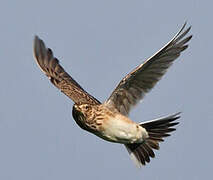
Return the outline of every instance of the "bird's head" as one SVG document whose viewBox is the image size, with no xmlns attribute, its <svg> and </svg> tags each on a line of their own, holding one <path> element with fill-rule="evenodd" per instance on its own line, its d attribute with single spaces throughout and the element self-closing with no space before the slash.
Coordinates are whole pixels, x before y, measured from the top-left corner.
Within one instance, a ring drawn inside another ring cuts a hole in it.
<svg viewBox="0 0 213 180">
<path fill-rule="evenodd" d="M 88 123 L 93 121 L 95 117 L 95 112 L 97 109 L 97 105 L 85 104 L 75 104 L 73 107 L 72 113 L 73 117 L 76 122 L 81 128 L 90 132 L 91 132 L 95 131 L 88 125 Z"/>
<path fill-rule="evenodd" d="M 75 104 L 73 108 L 76 112 L 78 114 L 82 116 L 84 116 L 84 118 L 89 118 L 87 117 L 91 116 L 93 109 L 92 105 L 88 104 L 79 104 L 81 105 Z"/>
</svg>

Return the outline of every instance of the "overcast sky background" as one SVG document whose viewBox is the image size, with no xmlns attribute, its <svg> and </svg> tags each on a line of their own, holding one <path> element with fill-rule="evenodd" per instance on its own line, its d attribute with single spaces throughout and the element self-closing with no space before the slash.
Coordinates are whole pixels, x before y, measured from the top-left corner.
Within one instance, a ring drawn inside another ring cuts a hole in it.
<svg viewBox="0 0 213 180">
<path fill-rule="evenodd" d="M 0 94 L 0 180 L 45 180 L 96 179 L 106 180 L 111 179 L 150 179 L 154 180 L 167 179 L 177 180 L 186 179 L 200 180 L 201 179 L 212 179 L 212 153 L 213 99 L 212 70 L 213 66 L 212 45 L 212 34 L 213 30 L 212 13 L 213 2 L 209 0 L 205 1 L 191 0 L 167 1 L 139 0 L 131 1 L 121 0 L 59 1 L 28 0 L 6 1 L 2 0 L 0 8 L 0 79 L 1 83 Z M 105 100 L 122 78 L 134 68 L 154 53 L 172 38 L 186 20 L 192 27 L 191 33 L 194 35 L 187 50 L 177 60 L 164 77 L 137 107 L 132 112 L 130 116 L 136 122 L 148 120 L 180 111 L 183 111 L 177 131 L 162 144 L 160 150 L 147 166 L 137 169 L 131 160 L 126 150 L 122 145 L 105 142 L 99 138 L 80 129 L 74 121 L 71 115 L 73 102 L 54 87 L 36 65 L 32 53 L 32 46 L 34 35 L 39 35 L 54 52 L 55 56 L 59 58 L 62 65 L 84 88 L 101 101 Z"/>
</svg>

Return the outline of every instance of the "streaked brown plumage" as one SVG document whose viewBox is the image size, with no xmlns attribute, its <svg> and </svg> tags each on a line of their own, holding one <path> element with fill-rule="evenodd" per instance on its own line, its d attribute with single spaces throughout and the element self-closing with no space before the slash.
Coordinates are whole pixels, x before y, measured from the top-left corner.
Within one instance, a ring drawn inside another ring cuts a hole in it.
<svg viewBox="0 0 213 180">
<path fill-rule="evenodd" d="M 46 47 L 43 41 L 36 36 L 34 42 L 34 55 L 37 63 L 42 71 L 47 75 L 51 82 L 65 94 L 75 102 L 72 113 L 76 122 L 81 128 L 90 132 L 108 141 L 124 144 L 130 154 L 131 158 L 135 161 L 138 166 L 147 164 L 145 163 L 150 161 L 150 157 L 155 157 L 153 149 L 159 150 L 159 142 L 163 142 L 165 137 L 169 136 L 171 132 L 175 130 L 174 126 L 179 123 L 174 121 L 180 117 L 178 113 L 147 122 L 141 123 L 136 123 L 129 119 L 128 116 L 130 109 L 142 99 L 147 92 L 149 92 L 165 73 L 175 59 L 179 57 L 181 52 L 185 50 L 188 46 L 186 43 L 193 37 L 191 35 L 185 38 L 186 34 L 190 31 L 190 27 L 184 31 L 183 31 L 186 25 L 186 22 L 179 32 L 175 35 L 173 39 L 147 60 L 136 68 L 125 77 L 121 81 L 112 93 L 110 97 L 103 103 L 101 103 L 95 98 L 85 91 L 62 67 L 57 59 L 53 55 L 52 50 Z"/>
</svg>

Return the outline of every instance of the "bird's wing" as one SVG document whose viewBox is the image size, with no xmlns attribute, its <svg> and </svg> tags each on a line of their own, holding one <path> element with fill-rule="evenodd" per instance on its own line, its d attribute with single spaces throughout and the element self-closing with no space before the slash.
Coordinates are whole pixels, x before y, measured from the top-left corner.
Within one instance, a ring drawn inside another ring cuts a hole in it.
<svg viewBox="0 0 213 180">
<path fill-rule="evenodd" d="M 192 35 L 185 38 L 186 34 L 190 31 L 190 27 L 183 31 L 186 25 L 186 22 L 178 33 L 162 48 L 156 53 L 145 61 L 144 63 L 135 68 L 135 69 L 122 79 L 107 101 L 104 103 L 110 108 L 115 108 L 124 115 L 128 115 L 129 112 L 132 107 L 137 104 L 137 102 L 143 98 L 145 94 L 151 90 L 154 86 L 161 78 L 172 64 L 175 59 L 179 57 L 181 52 L 185 50 L 189 46 L 186 44 L 192 37 Z"/>
<path fill-rule="evenodd" d="M 34 43 L 34 56 L 37 63 L 40 68 L 46 75 L 52 83 L 66 95 L 70 98 L 77 104 L 86 104 L 84 103 L 91 104 L 100 104 L 100 102 L 92 96 L 85 91 L 71 76 L 67 73 L 59 63 L 58 59 L 54 57 L 52 50 L 48 48 L 46 48 L 44 42 L 37 36 L 35 36 Z"/>
</svg>

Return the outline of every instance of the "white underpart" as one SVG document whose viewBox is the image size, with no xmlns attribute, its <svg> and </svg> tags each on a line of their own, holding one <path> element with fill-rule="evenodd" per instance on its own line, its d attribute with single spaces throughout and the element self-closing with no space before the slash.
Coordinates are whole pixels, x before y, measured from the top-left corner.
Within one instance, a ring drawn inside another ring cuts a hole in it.
<svg viewBox="0 0 213 180">
<path fill-rule="evenodd" d="M 146 137 L 147 139 L 148 135 L 147 131 L 143 128 L 126 117 L 121 115 L 118 115 L 114 118 L 108 119 L 108 120 L 104 125 L 105 131 L 104 129 L 103 136 L 108 140 L 120 143 L 137 143 L 142 142 Z"/>
</svg>

